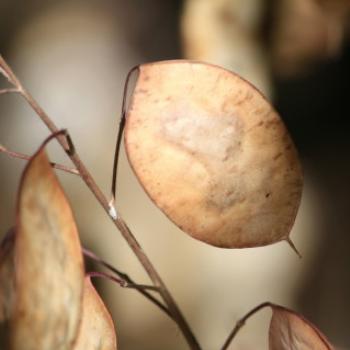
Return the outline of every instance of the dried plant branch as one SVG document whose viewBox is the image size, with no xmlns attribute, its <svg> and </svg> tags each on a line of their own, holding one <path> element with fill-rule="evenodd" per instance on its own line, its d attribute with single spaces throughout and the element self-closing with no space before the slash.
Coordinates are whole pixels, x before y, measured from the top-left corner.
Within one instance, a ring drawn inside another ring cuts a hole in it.
<svg viewBox="0 0 350 350">
<path fill-rule="evenodd" d="M 12 93 L 19 93 L 19 90 L 16 88 L 3 88 L 5 89 L 0 89 L 0 95 Z"/>
<path fill-rule="evenodd" d="M 131 288 L 139 290 L 153 290 L 153 291 L 157 290 L 155 286 L 145 285 L 130 283 L 122 279 L 117 278 L 111 274 L 110 274 L 103 272 L 98 272 L 92 271 L 94 272 L 88 272 L 87 275 L 91 277 L 97 277 L 106 278 L 120 285 L 121 287 L 126 288 Z"/>
<path fill-rule="evenodd" d="M 99 263 L 126 281 L 130 284 L 136 284 L 126 273 L 122 272 L 96 255 L 96 254 L 85 248 L 82 248 L 83 252 L 85 256 L 90 258 L 95 261 Z M 143 289 L 137 289 L 138 293 L 139 292 L 157 306 L 171 318 L 173 318 L 171 314 L 167 308 L 157 299 L 152 295 L 145 290 Z M 156 289 L 157 292 L 159 292 L 159 289 Z"/>
<path fill-rule="evenodd" d="M 2 145 L 0 143 L 0 153 L 3 153 L 9 156 L 9 157 L 16 158 L 24 160 L 28 160 L 32 157 L 31 156 L 18 152 L 11 151 L 6 148 Z M 79 175 L 80 175 L 78 170 L 71 168 L 70 168 L 67 166 L 59 164 L 54 162 L 50 162 L 51 166 L 56 169 L 64 171 L 72 174 Z"/>
<path fill-rule="evenodd" d="M 157 271 L 129 228 L 120 215 L 115 217 L 111 215 L 111 207 L 109 202 L 96 183 L 94 179 L 80 158 L 77 152 L 71 149 L 66 137 L 61 135 L 56 137 L 60 144 L 72 161 L 83 180 L 112 220 L 134 253 L 149 276 L 154 285 L 159 288 L 159 293 L 166 304 L 170 312 L 185 338 L 189 346 L 193 350 L 200 350 L 201 348 L 175 301 L 161 278 Z M 0 71 L 19 92 L 24 98 L 52 133 L 58 133 L 59 129 L 31 95 L 25 88 L 2 57 L 0 55 Z"/>
<path fill-rule="evenodd" d="M 266 307 L 270 307 L 273 305 L 269 302 L 265 302 L 257 306 L 250 311 L 243 317 L 239 320 L 237 322 L 233 329 L 229 335 L 221 349 L 222 350 L 227 350 L 232 341 L 239 331 L 245 324 L 248 319 L 256 313 L 262 309 Z"/>
<path fill-rule="evenodd" d="M 11 69 L 1 55 L 0 56 L 0 73 L 13 85 L 18 89 L 19 84 L 20 85 L 19 81 L 16 77 Z"/>
<path fill-rule="evenodd" d="M 123 131 L 125 126 L 126 110 L 127 95 L 128 89 L 128 85 L 130 81 L 131 76 L 135 71 L 139 69 L 139 67 L 135 66 L 128 72 L 125 83 L 124 88 L 122 106 L 121 116 L 119 124 L 117 139 L 115 153 L 113 168 L 112 181 L 111 191 L 113 199 L 116 198 L 117 182 L 117 178 L 118 164 L 121 145 Z"/>
</svg>

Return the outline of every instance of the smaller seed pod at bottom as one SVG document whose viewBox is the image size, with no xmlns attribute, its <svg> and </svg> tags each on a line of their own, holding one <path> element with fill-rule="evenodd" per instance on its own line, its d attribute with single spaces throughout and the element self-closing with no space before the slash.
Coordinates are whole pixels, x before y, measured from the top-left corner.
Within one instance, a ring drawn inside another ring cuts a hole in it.
<svg viewBox="0 0 350 350">
<path fill-rule="evenodd" d="M 176 60 L 144 64 L 139 67 L 139 74 L 126 116 L 125 143 L 128 159 L 139 181 L 151 199 L 176 225 L 196 239 L 218 247 L 237 248 L 262 246 L 282 240 L 287 240 L 300 203 L 302 188 L 302 173 L 295 147 L 280 117 L 256 88 L 235 74 L 222 68 L 204 63 L 182 60 Z"/>
</svg>

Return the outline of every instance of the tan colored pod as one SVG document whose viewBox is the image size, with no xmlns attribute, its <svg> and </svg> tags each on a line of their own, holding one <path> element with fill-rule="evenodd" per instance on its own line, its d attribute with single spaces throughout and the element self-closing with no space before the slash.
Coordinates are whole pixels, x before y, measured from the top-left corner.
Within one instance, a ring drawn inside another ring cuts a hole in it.
<svg viewBox="0 0 350 350">
<path fill-rule="evenodd" d="M 91 282 L 90 277 L 86 277 L 84 290 L 82 319 L 75 345 L 73 350 L 117 350 L 117 341 L 113 321 L 106 307 Z"/>
<path fill-rule="evenodd" d="M 16 234 L 14 250 L 15 274 L 15 292 L 13 310 L 10 323 L 10 350 L 71 350 L 76 338 L 81 318 L 84 281 L 84 268 L 79 236 L 71 208 L 43 148 L 41 148 L 29 161 L 22 176 L 17 205 L 17 215 Z"/>
<path fill-rule="evenodd" d="M 268 102 L 252 85 L 235 74 L 219 67 L 203 63 L 184 60 L 174 60 L 140 65 L 138 78 L 126 118 L 125 135 L 125 145 L 129 161 L 140 182 L 152 200 L 176 225 L 195 238 L 217 247 L 238 248 L 260 246 L 287 239 L 299 206 L 302 188 L 302 174 L 296 151 L 284 124 Z"/>
<path fill-rule="evenodd" d="M 272 305 L 271 306 L 273 312 L 269 329 L 269 350 L 288 350 L 292 349 L 299 350 L 335 350 L 324 335 L 310 322 L 301 315 L 293 311 L 278 305 Z"/>
</svg>

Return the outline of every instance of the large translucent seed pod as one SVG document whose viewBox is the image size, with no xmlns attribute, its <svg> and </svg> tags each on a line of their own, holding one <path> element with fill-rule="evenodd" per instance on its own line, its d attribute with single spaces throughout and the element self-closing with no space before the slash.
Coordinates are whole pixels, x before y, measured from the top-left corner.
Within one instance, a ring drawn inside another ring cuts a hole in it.
<svg viewBox="0 0 350 350">
<path fill-rule="evenodd" d="M 217 247 L 238 248 L 260 246 L 287 239 L 296 216 L 302 192 L 302 175 L 297 153 L 289 134 L 279 116 L 257 89 L 234 73 L 213 65 L 183 60 L 177 60 L 144 64 L 139 67 L 139 74 L 126 117 L 125 144 L 129 161 L 142 186 L 157 206 L 181 229 L 195 238 Z"/>
</svg>

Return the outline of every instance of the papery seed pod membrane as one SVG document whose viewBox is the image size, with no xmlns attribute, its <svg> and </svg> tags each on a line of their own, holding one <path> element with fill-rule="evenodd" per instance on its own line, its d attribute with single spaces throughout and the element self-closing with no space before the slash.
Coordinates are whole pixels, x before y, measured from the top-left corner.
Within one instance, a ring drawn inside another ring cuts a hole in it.
<svg viewBox="0 0 350 350">
<path fill-rule="evenodd" d="M 83 261 L 78 233 L 70 206 L 52 169 L 45 152 L 41 149 L 29 162 L 23 174 L 18 198 L 17 213 L 16 235 L 14 251 L 15 263 L 15 300 L 10 322 L 10 349 L 17 350 L 68 350 L 72 349 L 77 333 L 81 317 L 84 276 Z"/>
<path fill-rule="evenodd" d="M 334 350 L 333 346 L 328 341 L 324 335 L 312 324 L 302 316 L 289 309 L 276 305 L 271 305 L 273 312 L 269 330 L 269 349 L 272 350 Z"/>
<path fill-rule="evenodd" d="M 137 81 L 126 117 L 125 142 L 128 159 L 139 181 L 154 203 L 181 229 L 195 238 L 218 247 L 237 248 L 261 246 L 287 239 L 295 218 L 300 201 L 302 188 L 302 174 L 295 147 L 280 117 L 256 88 L 232 72 L 212 65 L 184 60 L 176 60 L 140 65 Z"/>
<path fill-rule="evenodd" d="M 90 278 L 86 276 L 85 281 L 83 304 L 83 316 L 75 346 L 73 350 L 117 350 L 117 343 L 116 336 L 112 319 L 106 307 L 91 282 Z"/>
</svg>

